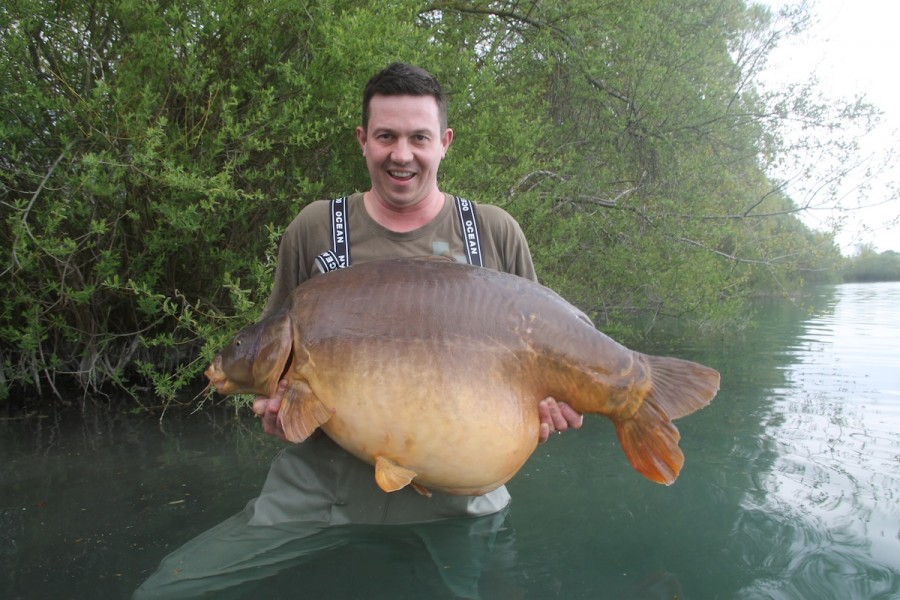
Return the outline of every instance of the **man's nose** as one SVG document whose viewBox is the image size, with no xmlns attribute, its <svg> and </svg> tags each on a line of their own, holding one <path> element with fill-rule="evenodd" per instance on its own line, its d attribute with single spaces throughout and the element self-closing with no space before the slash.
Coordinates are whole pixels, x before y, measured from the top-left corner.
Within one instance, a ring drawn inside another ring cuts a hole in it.
<svg viewBox="0 0 900 600">
<path fill-rule="evenodd" d="M 391 157 L 393 162 L 403 164 L 412 161 L 413 155 L 409 142 L 401 139 L 397 141 L 392 150 Z"/>
</svg>

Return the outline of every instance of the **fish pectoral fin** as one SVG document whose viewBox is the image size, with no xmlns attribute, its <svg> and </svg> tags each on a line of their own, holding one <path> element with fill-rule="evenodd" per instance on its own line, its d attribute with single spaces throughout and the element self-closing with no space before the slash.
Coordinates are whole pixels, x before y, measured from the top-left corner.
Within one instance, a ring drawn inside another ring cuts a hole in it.
<svg viewBox="0 0 900 600">
<path fill-rule="evenodd" d="M 305 381 L 295 381 L 288 387 L 283 398 L 279 412 L 279 419 L 285 432 L 285 437 L 290 441 L 296 443 L 303 442 L 320 426 L 328 421 L 334 415 L 334 410 L 327 407 L 315 394 Z"/>
<path fill-rule="evenodd" d="M 401 466 L 392 460 L 383 456 L 377 456 L 375 462 L 375 478 L 378 485 L 384 492 L 393 492 L 401 489 L 412 482 L 413 479 L 417 476 L 416 472 Z"/>
</svg>

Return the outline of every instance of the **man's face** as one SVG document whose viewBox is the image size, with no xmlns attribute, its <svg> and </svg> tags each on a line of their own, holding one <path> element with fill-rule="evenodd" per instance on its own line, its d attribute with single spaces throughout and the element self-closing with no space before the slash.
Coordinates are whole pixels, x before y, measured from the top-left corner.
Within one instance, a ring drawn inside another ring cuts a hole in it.
<svg viewBox="0 0 900 600">
<path fill-rule="evenodd" d="M 375 95 L 370 99 L 368 130 L 357 127 L 357 136 L 365 157 L 372 184 L 372 190 L 380 202 L 396 210 L 415 206 L 427 198 L 435 199 L 440 193 L 437 186 L 437 174 L 439 165 L 452 139 L 452 130 L 441 128 L 437 103 L 432 96 L 395 96 Z"/>
</svg>

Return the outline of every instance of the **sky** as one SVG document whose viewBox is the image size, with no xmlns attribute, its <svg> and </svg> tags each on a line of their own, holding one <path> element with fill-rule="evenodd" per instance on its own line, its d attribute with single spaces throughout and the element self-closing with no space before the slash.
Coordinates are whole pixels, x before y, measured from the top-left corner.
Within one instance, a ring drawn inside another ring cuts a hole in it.
<svg viewBox="0 0 900 600">
<path fill-rule="evenodd" d="M 805 82 L 812 72 L 818 77 L 822 91 L 829 97 L 851 98 L 859 93 L 884 113 L 880 126 L 862 141 L 864 152 L 881 155 L 896 147 L 897 156 L 893 165 L 871 181 L 871 189 L 860 202 L 865 208 L 843 212 L 846 221 L 837 239 L 844 254 L 852 255 L 858 243 L 873 244 L 878 252 L 889 250 L 900 252 L 900 199 L 887 200 L 891 189 L 895 189 L 900 181 L 900 84 L 896 59 L 900 56 L 900 37 L 896 31 L 900 19 L 900 3 L 893 0 L 810 0 L 815 23 L 799 37 L 783 42 L 771 57 L 766 78 L 774 82 Z M 828 220 L 835 215 L 819 211 L 801 216 L 810 227 L 829 231 Z M 856 206 L 859 200 L 854 192 L 862 178 L 849 179 L 846 187 L 847 205 Z M 783 0 L 756 0 L 775 10 L 789 2 Z M 792 195 L 796 201 L 801 192 Z"/>
</svg>

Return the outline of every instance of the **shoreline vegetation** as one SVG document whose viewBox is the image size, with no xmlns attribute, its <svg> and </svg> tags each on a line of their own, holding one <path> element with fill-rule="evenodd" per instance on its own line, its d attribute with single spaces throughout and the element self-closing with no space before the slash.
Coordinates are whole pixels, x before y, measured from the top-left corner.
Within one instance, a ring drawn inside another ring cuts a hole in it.
<svg viewBox="0 0 900 600">
<path fill-rule="evenodd" d="M 169 405 L 197 386 L 202 371 L 235 331 L 256 320 L 269 292 L 280 233 L 305 203 L 362 190 L 368 182 L 353 133 L 359 119 L 359 92 L 370 75 L 395 59 L 419 64 L 435 74 L 448 90 L 454 143 L 442 165 L 441 188 L 477 201 L 501 205 L 523 225 L 541 281 L 590 315 L 602 330 L 629 344 L 668 320 L 689 323 L 701 334 L 739 331 L 747 325 L 748 304 L 761 295 L 790 295 L 808 284 L 897 276 L 897 255 L 866 249 L 850 260 L 841 256 L 833 231 L 811 230 L 801 218 L 805 211 L 839 209 L 842 181 L 855 175 L 859 138 L 876 127 L 880 112 L 863 98 L 832 100 L 812 80 L 772 91 L 761 84 L 767 57 L 780 40 L 801 32 L 810 17 L 804 4 L 775 13 L 763 6 L 728 0 L 642 3 L 550 2 L 500 2 L 315 0 L 298 9 L 295 1 L 177 0 L 163 4 L 23 1 L 0 7 L 0 344 L 0 406 L 25 397 L 46 404 L 103 392 L 116 396 L 129 411 Z M 822 187 L 805 199 L 786 196 L 786 178 L 812 171 L 821 174 Z"/>
<path fill-rule="evenodd" d="M 900 253 L 892 251 L 887 251 L 880 253 L 875 252 L 874 249 L 863 247 L 855 256 L 845 259 L 840 270 L 840 277 L 843 282 L 875 282 L 900 281 Z"/>
</svg>

